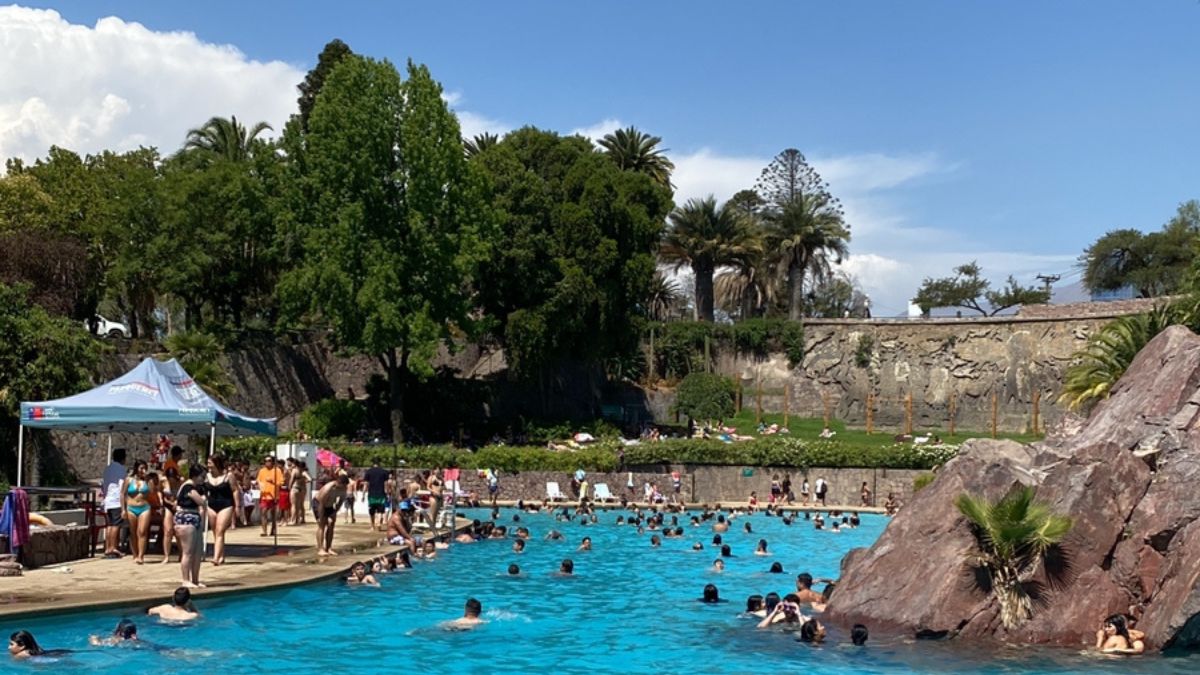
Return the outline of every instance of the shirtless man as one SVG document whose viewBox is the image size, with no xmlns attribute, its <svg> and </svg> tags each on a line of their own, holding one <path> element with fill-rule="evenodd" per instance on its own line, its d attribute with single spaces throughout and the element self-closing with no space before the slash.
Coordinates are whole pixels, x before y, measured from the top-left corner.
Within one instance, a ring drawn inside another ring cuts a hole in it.
<svg viewBox="0 0 1200 675">
<path fill-rule="evenodd" d="M 813 578 L 810 573 L 802 573 L 797 576 L 796 587 L 796 595 L 800 604 L 820 604 L 824 603 L 824 599 L 822 595 L 812 590 Z"/>
<path fill-rule="evenodd" d="M 400 546 L 408 550 L 412 555 L 416 555 L 415 542 L 405 521 L 405 516 L 398 507 L 392 511 L 387 523 L 387 530 L 386 534 L 388 543 L 396 546 Z"/>
<path fill-rule="evenodd" d="M 356 562 L 352 568 L 351 573 L 346 580 L 348 584 L 355 585 L 373 586 L 378 587 L 379 583 L 373 574 L 369 572 L 366 566 L 363 562 Z"/>
<path fill-rule="evenodd" d="M 451 630 L 468 630 L 474 628 L 484 622 L 480 617 L 482 610 L 481 602 L 474 598 L 469 598 L 465 604 L 464 615 L 460 618 L 445 622 L 444 627 Z"/>
<path fill-rule="evenodd" d="M 318 555 L 338 555 L 331 549 L 337 517 L 337 505 L 346 496 L 350 480 L 347 475 L 342 474 L 332 481 L 323 486 L 314 497 L 314 515 L 317 520 L 316 538 L 318 551 Z"/>
<path fill-rule="evenodd" d="M 167 621 L 190 621 L 200 617 L 199 612 L 192 606 L 190 590 L 185 587 L 180 587 L 174 592 L 171 602 L 150 608 L 146 613 L 151 616 L 156 616 Z"/>
</svg>

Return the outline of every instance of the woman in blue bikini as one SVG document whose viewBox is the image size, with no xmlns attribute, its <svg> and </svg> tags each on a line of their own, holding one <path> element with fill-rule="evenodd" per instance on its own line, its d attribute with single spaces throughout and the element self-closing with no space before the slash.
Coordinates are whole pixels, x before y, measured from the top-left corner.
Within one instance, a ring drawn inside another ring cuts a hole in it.
<svg viewBox="0 0 1200 675">
<path fill-rule="evenodd" d="M 147 477 L 148 465 L 145 460 L 136 460 L 129 477 L 125 481 L 121 490 L 122 507 L 131 529 L 130 545 L 134 563 L 140 565 L 144 564 L 144 557 L 148 543 L 151 515 L 151 506 L 149 499 L 151 484 Z"/>
</svg>

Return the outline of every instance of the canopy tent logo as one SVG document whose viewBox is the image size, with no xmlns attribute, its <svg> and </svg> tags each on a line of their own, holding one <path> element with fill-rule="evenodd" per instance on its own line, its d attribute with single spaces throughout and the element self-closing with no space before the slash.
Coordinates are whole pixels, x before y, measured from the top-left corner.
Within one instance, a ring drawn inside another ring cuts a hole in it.
<svg viewBox="0 0 1200 675">
<path fill-rule="evenodd" d="M 32 407 L 27 410 L 25 417 L 29 420 L 58 419 L 60 414 L 54 408 L 40 407 Z"/>
<path fill-rule="evenodd" d="M 160 390 L 156 387 L 148 383 L 137 381 L 121 384 L 117 384 L 110 386 L 107 392 L 108 395 L 117 395 L 125 393 L 133 393 L 155 399 L 160 395 Z"/>
<path fill-rule="evenodd" d="M 169 379 L 170 383 L 174 386 L 179 395 L 186 401 L 194 401 L 201 400 L 204 396 L 204 391 L 200 388 L 191 377 L 182 379 Z"/>
</svg>

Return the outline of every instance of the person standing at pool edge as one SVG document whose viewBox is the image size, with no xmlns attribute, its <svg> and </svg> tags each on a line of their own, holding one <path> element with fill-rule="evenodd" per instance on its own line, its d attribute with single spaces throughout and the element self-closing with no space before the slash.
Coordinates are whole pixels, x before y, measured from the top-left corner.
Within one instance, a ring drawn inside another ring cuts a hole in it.
<svg viewBox="0 0 1200 675">
<path fill-rule="evenodd" d="M 337 514 L 337 506 L 340 500 L 346 497 L 347 491 L 350 481 L 347 475 L 341 474 L 333 481 L 325 485 L 319 490 L 314 498 L 314 515 L 317 521 L 316 540 L 319 555 L 337 555 L 332 549 L 332 544 Z"/>
<path fill-rule="evenodd" d="M 260 492 L 260 510 L 261 536 L 268 536 L 267 524 L 269 519 L 271 527 L 269 535 L 274 535 L 276 531 L 277 508 L 280 492 L 284 484 L 283 472 L 275 464 L 275 459 L 272 455 L 264 458 L 264 465 L 259 471 L 256 478 Z"/>
<path fill-rule="evenodd" d="M 364 473 L 364 479 L 368 485 L 367 498 L 369 514 L 372 529 L 382 531 L 385 525 L 384 514 L 386 509 L 387 493 L 387 484 L 389 480 L 389 473 L 381 468 L 379 458 L 374 457 L 370 468 Z"/>
<path fill-rule="evenodd" d="M 126 456 L 126 448 L 117 448 L 112 451 L 112 461 L 103 472 L 102 485 L 102 490 L 104 497 L 103 505 L 106 513 L 105 552 L 105 558 L 117 558 L 121 557 L 118 547 L 121 528 L 124 524 L 122 508 L 122 499 L 120 489 L 126 474 L 124 463 Z"/>
</svg>

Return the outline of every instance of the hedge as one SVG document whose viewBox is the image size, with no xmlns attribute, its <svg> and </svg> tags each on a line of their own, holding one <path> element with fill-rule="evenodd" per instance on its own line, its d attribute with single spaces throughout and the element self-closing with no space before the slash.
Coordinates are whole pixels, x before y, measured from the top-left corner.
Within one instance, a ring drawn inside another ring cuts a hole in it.
<svg viewBox="0 0 1200 675">
<path fill-rule="evenodd" d="M 728 444 L 713 440 L 675 439 L 622 447 L 619 442 L 603 441 L 571 451 L 556 451 L 537 446 L 488 446 L 475 451 L 444 445 L 424 446 L 326 444 L 357 467 L 367 466 L 377 457 L 384 466 L 392 466 L 394 460 L 415 467 L 438 467 L 454 463 L 463 468 L 494 468 L 506 471 L 572 471 L 579 468 L 595 471 L 613 471 L 618 467 L 622 448 L 626 465 L 686 464 L 795 467 L 929 469 L 944 463 L 958 454 L 959 446 L 895 444 L 884 446 L 858 446 L 835 440 L 811 441 L 778 437 Z M 255 455 L 270 454 L 273 439 L 239 439 L 221 442 L 221 451 L 257 462 Z"/>
</svg>

